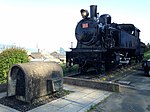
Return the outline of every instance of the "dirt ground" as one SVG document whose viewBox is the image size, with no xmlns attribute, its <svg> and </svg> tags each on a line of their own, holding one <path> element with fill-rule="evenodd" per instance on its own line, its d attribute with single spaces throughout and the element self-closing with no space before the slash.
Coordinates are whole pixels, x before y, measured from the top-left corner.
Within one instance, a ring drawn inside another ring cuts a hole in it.
<svg viewBox="0 0 150 112">
<path fill-rule="evenodd" d="M 144 76 L 144 72 L 139 70 L 140 71 L 134 71 L 136 72 L 121 79 L 119 80 L 122 81 L 126 81 L 131 83 L 126 86 L 130 86 L 126 88 L 125 89 L 124 87 L 120 93 L 114 93 L 109 97 L 95 106 L 96 107 L 89 112 L 150 112 L 150 77 Z"/>
</svg>

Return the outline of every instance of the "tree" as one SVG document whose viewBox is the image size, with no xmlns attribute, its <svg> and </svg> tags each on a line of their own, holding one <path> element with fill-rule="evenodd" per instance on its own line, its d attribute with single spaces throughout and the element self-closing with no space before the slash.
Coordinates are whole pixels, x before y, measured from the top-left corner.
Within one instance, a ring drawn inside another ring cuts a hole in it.
<svg viewBox="0 0 150 112">
<path fill-rule="evenodd" d="M 146 51 L 150 50 L 150 43 L 147 43 L 146 47 Z"/>
<path fill-rule="evenodd" d="M 21 48 L 10 48 L 5 50 L 1 53 L 0 54 L 0 83 L 5 83 L 7 80 L 8 73 L 10 68 L 13 64 L 22 63 L 29 62 L 28 56 L 26 50 L 25 50 Z"/>
</svg>

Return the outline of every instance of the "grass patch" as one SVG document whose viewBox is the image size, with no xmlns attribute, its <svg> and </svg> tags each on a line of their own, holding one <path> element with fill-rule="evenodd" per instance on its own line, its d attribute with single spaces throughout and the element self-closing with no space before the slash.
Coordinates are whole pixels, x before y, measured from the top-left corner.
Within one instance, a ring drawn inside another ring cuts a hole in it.
<svg viewBox="0 0 150 112">
<path fill-rule="evenodd" d="M 97 105 L 96 103 L 95 105 L 91 105 L 90 108 L 85 112 L 92 112 L 92 110 L 96 109 Z"/>
</svg>

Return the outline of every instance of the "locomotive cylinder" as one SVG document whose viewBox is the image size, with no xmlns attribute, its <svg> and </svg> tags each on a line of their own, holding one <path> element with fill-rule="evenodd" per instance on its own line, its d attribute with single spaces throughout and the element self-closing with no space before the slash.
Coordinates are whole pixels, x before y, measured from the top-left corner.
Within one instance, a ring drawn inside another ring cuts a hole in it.
<svg viewBox="0 0 150 112">
<path fill-rule="evenodd" d="M 97 18 L 97 5 L 91 5 L 90 8 L 90 17 L 93 18 Z"/>
</svg>

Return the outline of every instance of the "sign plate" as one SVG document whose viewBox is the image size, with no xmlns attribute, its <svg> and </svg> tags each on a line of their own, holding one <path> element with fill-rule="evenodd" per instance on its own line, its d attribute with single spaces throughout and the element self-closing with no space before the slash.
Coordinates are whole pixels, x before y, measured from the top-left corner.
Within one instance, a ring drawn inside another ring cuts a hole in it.
<svg viewBox="0 0 150 112">
<path fill-rule="evenodd" d="M 89 27 L 88 23 L 83 23 L 82 26 L 82 28 L 88 28 Z"/>
</svg>

